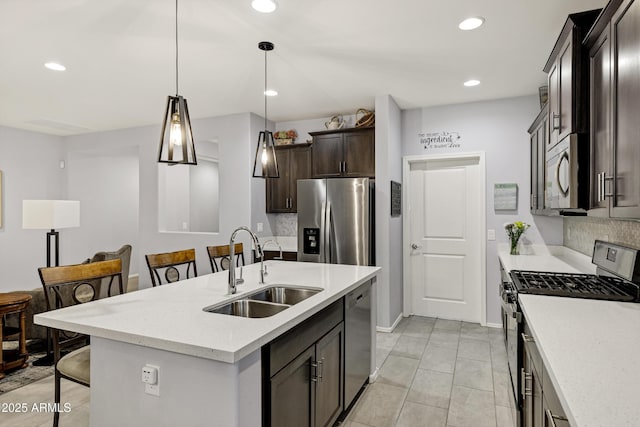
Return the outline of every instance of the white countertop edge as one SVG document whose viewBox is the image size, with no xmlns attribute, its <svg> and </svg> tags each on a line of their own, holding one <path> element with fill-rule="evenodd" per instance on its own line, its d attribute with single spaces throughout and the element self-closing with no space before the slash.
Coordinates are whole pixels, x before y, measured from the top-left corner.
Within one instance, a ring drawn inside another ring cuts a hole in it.
<svg viewBox="0 0 640 427">
<path fill-rule="evenodd" d="M 34 316 L 34 323 L 45 326 L 96 336 L 107 339 L 169 351 L 228 363 L 235 363 L 253 352 L 288 330 L 320 311 L 377 275 L 381 267 L 377 268 L 339 291 L 319 301 L 314 305 L 286 320 L 266 333 L 234 351 L 221 349 L 216 349 L 153 337 L 102 328 L 96 326 L 66 321 L 59 318 L 48 318 L 46 312 Z M 276 316 L 291 314 L 302 307 L 313 298 L 321 295 L 322 292 L 271 317 L 272 321 Z M 237 320 L 258 321 L 261 319 L 244 319 L 240 318 Z M 236 298 L 229 296 L 229 300 Z"/>
</svg>

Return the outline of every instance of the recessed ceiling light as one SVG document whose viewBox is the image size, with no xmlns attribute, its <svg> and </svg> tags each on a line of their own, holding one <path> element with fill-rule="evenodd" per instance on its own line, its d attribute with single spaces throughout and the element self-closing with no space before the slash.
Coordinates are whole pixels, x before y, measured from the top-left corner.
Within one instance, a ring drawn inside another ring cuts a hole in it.
<svg viewBox="0 0 640 427">
<path fill-rule="evenodd" d="M 480 17 L 472 17 L 464 20 L 458 25 L 459 29 L 464 30 L 472 30 L 477 28 L 484 24 L 484 18 Z"/>
<path fill-rule="evenodd" d="M 271 0 L 254 0 L 251 2 L 251 6 L 257 11 L 264 13 L 271 13 L 275 11 L 277 7 L 275 1 Z"/>
<path fill-rule="evenodd" d="M 58 63 L 53 62 L 49 62 L 44 64 L 45 67 L 51 70 L 60 71 L 65 71 L 66 69 L 67 68 L 63 65 Z"/>
<path fill-rule="evenodd" d="M 476 86 L 480 84 L 480 81 L 478 80 L 473 79 L 464 82 L 464 86 L 469 87 L 471 87 Z"/>
<path fill-rule="evenodd" d="M 278 92 L 274 90 L 269 89 L 264 92 L 264 95 L 269 96 L 277 96 L 278 94 Z"/>
</svg>

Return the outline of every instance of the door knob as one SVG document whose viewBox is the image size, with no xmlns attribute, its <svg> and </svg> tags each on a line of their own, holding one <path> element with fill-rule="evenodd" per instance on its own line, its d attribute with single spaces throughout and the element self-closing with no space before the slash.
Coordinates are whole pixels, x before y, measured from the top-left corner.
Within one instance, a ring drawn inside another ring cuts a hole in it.
<svg viewBox="0 0 640 427">
<path fill-rule="evenodd" d="M 414 243 L 412 244 L 411 245 L 411 249 L 416 250 L 422 247 L 423 246 L 418 245 Z"/>
</svg>

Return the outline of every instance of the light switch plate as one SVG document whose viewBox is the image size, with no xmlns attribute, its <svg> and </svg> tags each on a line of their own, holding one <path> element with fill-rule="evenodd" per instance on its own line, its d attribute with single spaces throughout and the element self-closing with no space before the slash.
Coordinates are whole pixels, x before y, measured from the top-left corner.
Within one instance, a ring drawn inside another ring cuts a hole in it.
<svg viewBox="0 0 640 427">
<path fill-rule="evenodd" d="M 257 232 L 263 232 L 263 223 L 257 223 Z"/>
<path fill-rule="evenodd" d="M 494 229 L 488 229 L 487 232 L 487 239 L 490 241 L 494 241 L 496 240 L 496 236 L 495 231 Z"/>
</svg>

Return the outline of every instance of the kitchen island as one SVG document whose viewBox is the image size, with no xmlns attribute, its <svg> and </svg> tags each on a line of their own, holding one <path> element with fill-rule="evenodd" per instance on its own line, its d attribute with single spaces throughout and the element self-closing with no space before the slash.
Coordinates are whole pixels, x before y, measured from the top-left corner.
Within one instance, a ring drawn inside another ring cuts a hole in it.
<svg viewBox="0 0 640 427">
<path fill-rule="evenodd" d="M 574 427 L 607 426 L 636 426 L 640 417 L 640 408 L 637 404 L 636 395 L 640 381 L 640 371 L 635 367 L 640 349 L 640 303 L 622 302 L 527 294 L 520 293 L 518 299 L 531 334 L 532 340 L 540 354 L 550 384 L 542 384 L 554 389 L 570 425 Z M 512 270 L 521 270 L 568 273 L 596 273 L 590 258 L 564 247 L 535 248 L 530 255 L 511 256 L 506 246 L 498 250 L 500 262 L 507 274 Z"/>
<path fill-rule="evenodd" d="M 318 313 L 377 275 L 381 268 L 371 267 L 273 261 L 268 261 L 267 285 L 288 285 L 321 288 L 320 292 L 270 317 L 253 319 L 206 312 L 202 308 L 229 300 L 226 272 L 208 275 L 37 315 L 34 320 L 38 324 L 91 335 L 91 426 L 136 425 L 150 424 L 157 426 L 190 425 L 259 426 L 262 421 L 262 373 L 261 348 L 298 324 Z M 245 284 L 239 286 L 237 296 L 250 293 L 266 285 L 259 285 L 259 263 L 244 267 Z M 142 369 L 146 364 L 158 367 L 159 396 L 146 394 L 141 378 Z"/>
</svg>

